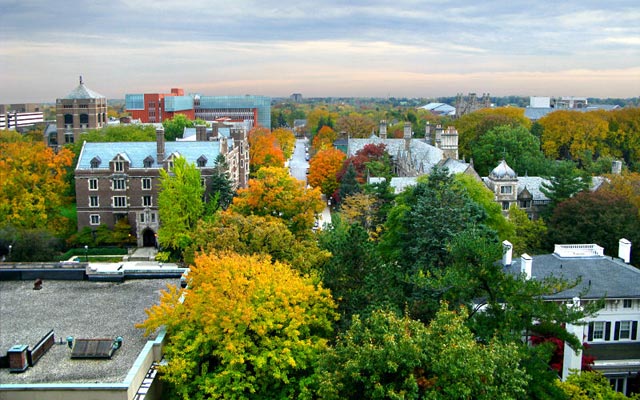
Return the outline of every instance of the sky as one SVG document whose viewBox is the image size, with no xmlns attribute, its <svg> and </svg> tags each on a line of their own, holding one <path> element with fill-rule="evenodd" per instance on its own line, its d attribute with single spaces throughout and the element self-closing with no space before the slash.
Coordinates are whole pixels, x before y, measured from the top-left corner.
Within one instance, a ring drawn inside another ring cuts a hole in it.
<svg viewBox="0 0 640 400">
<path fill-rule="evenodd" d="M 640 96 L 640 4 L 637 0 L 585 1 L 405 0 L 298 1 L 283 0 L 99 0 L 0 0 L 0 103 L 52 102 L 74 90 L 81 74 L 87 87 L 111 99 L 122 99 L 126 93 L 167 93 L 173 86 L 204 95 L 234 95 L 249 94 L 279 97 L 301 92 L 304 97 L 407 97 L 431 98 L 471 93 L 489 93 L 493 96 L 573 96 L 626 98 Z"/>
</svg>

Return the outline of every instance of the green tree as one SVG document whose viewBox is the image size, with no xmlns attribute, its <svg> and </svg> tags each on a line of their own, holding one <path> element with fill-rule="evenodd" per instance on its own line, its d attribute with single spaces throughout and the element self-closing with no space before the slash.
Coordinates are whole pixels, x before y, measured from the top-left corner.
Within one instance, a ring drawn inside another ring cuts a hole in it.
<svg viewBox="0 0 640 400">
<path fill-rule="evenodd" d="M 173 167 L 170 171 L 160 169 L 160 180 L 161 190 L 158 196 L 158 206 L 161 225 L 158 231 L 158 240 L 160 245 L 173 251 L 180 252 L 190 244 L 192 239 L 191 233 L 204 211 L 204 204 L 203 199 L 204 189 L 202 185 L 200 172 L 193 163 L 188 163 L 183 157 L 179 157 L 174 160 Z"/>
<path fill-rule="evenodd" d="M 505 238 L 512 243 L 514 254 L 520 254 L 524 253 L 531 254 L 537 254 L 543 251 L 545 244 L 545 240 L 547 233 L 547 227 L 543 219 L 530 220 L 526 212 L 518 207 L 512 206 L 509 210 L 509 220 L 514 227 L 514 235 L 510 238 Z"/>
<path fill-rule="evenodd" d="M 581 191 L 588 189 L 589 185 L 588 180 L 581 176 L 574 163 L 569 161 L 559 161 L 554 164 L 551 170 L 550 176 L 546 176 L 549 182 L 542 183 L 540 190 L 550 199 L 550 204 L 546 211 L 546 215 L 552 213 L 556 206 L 565 200 L 570 198 Z"/>
<path fill-rule="evenodd" d="M 232 182 L 228 175 L 228 165 L 223 154 L 219 154 L 215 160 L 213 173 L 210 179 L 210 191 L 211 195 L 208 204 L 208 214 L 210 215 L 216 212 L 220 209 L 225 210 L 231 205 L 235 192 Z"/>
<path fill-rule="evenodd" d="M 164 128 L 166 140 L 171 141 L 175 141 L 177 137 L 182 137 L 184 132 L 184 128 L 191 128 L 195 126 L 194 121 L 189 120 L 186 116 L 182 114 L 178 114 L 171 119 L 164 120 L 162 124 Z"/>
<path fill-rule="evenodd" d="M 517 174 L 535 176 L 542 174 L 546 171 L 547 162 L 540 148 L 540 141 L 522 125 L 515 126 L 504 125 L 493 128 L 479 138 L 471 150 L 471 156 L 474 162 L 474 167 L 481 176 L 487 176 L 496 165 L 504 158 Z"/>
<path fill-rule="evenodd" d="M 340 201 L 345 198 L 361 191 L 360 185 L 357 180 L 357 176 L 356 171 L 354 166 L 351 163 L 347 166 L 346 171 L 340 180 L 340 185 L 338 189 L 339 197 Z"/>
<path fill-rule="evenodd" d="M 608 378 L 598 372 L 592 371 L 584 371 L 578 374 L 571 374 L 565 382 L 558 381 L 558 385 L 564 392 L 568 396 L 568 400 L 591 400 L 595 399 L 604 400 L 640 399 L 640 395 L 636 394 L 630 397 L 625 396 L 622 392 L 617 392 L 612 388 Z"/>
<path fill-rule="evenodd" d="M 168 340 L 165 350 L 167 364 L 160 367 L 162 379 L 167 384 L 170 397 L 186 399 L 219 398 L 298 398 L 307 393 L 314 376 L 318 359 L 328 348 L 328 340 L 331 336 L 335 307 L 328 290 L 316 286 L 310 278 L 301 276 L 287 265 L 272 261 L 266 256 L 242 256 L 235 254 L 210 255 L 202 254 L 197 257 L 189 275 L 188 288 L 183 290 L 172 287 L 162 294 L 160 303 L 147 310 L 148 318 L 141 326 L 148 334 L 163 326 L 167 328 Z"/>
</svg>

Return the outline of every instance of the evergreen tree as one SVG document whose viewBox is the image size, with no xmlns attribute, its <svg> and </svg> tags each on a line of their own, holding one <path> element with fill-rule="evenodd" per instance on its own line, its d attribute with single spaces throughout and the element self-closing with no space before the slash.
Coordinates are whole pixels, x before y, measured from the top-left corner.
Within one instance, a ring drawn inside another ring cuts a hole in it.
<svg viewBox="0 0 640 400">
<path fill-rule="evenodd" d="M 220 209 L 226 210 L 232 202 L 235 192 L 231 180 L 228 175 L 228 164 L 223 154 L 219 154 L 215 161 L 214 168 L 214 172 L 211 178 L 211 196 L 207 207 L 208 211 L 207 214 L 211 215 Z"/>
<path fill-rule="evenodd" d="M 355 193 L 359 193 L 361 190 L 360 186 L 357 180 L 357 174 L 353 164 L 350 163 L 345 173 L 342 178 L 339 189 L 339 198 L 341 202 L 345 198 Z"/>
</svg>

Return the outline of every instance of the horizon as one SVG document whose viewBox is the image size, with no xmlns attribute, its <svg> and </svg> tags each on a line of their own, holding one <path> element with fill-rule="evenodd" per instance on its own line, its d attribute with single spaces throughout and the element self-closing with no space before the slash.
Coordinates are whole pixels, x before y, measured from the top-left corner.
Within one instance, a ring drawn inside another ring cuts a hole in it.
<svg viewBox="0 0 640 400">
<path fill-rule="evenodd" d="M 381 0 L 357 1 L 345 6 L 336 1 L 310 2 L 240 0 L 232 4 L 194 0 L 179 4 L 166 0 L 119 0 L 108 4 L 92 3 L 81 5 L 31 0 L 6 6 L 0 17 L 0 88 L 0 103 L 54 102 L 76 88 L 80 74 L 88 87 L 110 99 L 124 98 L 127 93 L 168 93 L 173 86 L 210 96 L 254 94 L 277 98 L 300 92 L 304 98 L 433 98 L 454 96 L 458 93 L 489 93 L 492 97 L 517 96 L 565 96 L 626 99 L 640 96 L 640 10 L 634 1 L 623 0 L 608 4 L 592 1 L 562 3 L 514 1 L 507 4 L 496 0 L 484 2 L 453 1 L 419 4 L 411 0 L 401 0 L 390 6 Z"/>
</svg>

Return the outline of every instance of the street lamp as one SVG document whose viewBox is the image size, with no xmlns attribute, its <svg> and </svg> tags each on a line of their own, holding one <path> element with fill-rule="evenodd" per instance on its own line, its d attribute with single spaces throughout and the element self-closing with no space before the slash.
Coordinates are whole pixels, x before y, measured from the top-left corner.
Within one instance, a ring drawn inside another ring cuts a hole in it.
<svg viewBox="0 0 640 400">
<path fill-rule="evenodd" d="M 88 264 L 88 245 L 86 245 L 84 246 L 85 250 L 85 259 Z"/>
<path fill-rule="evenodd" d="M 11 256 L 12 246 L 10 243 L 8 246 L 8 261 L 12 260 L 11 259 Z"/>
</svg>

